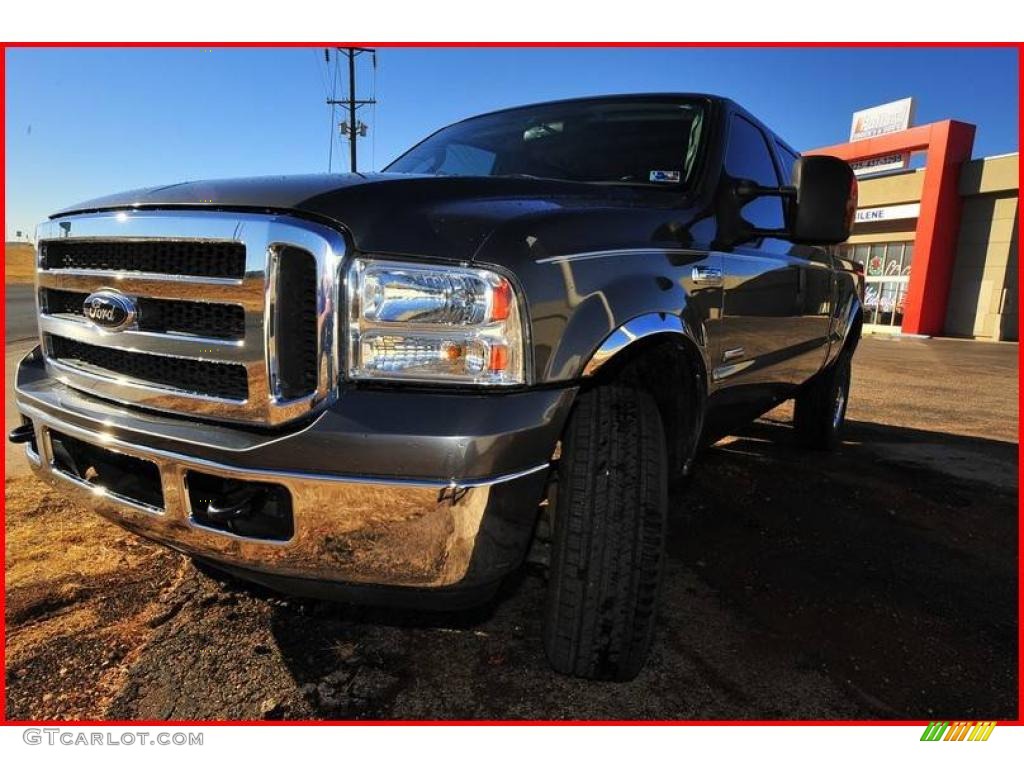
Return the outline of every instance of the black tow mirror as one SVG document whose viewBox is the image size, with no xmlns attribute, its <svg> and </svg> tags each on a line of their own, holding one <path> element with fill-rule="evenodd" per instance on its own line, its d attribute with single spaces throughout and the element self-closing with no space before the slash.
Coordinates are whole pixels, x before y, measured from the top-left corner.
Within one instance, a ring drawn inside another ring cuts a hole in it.
<svg viewBox="0 0 1024 768">
<path fill-rule="evenodd" d="M 849 164 L 836 157 L 822 155 L 802 157 L 796 160 L 793 167 L 792 178 L 796 193 L 792 208 L 792 239 L 801 244 L 828 245 L 840 243 L 848 239 L 854 220 L 857 203 L 857 185 L 856 178 Z"/>
</svg>

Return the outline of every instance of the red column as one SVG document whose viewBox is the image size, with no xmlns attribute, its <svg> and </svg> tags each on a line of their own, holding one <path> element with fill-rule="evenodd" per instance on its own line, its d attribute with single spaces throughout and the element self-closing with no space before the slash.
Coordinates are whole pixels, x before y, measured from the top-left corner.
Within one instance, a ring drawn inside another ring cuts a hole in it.
<svg viewBox="0 0 1024 768">
<path fill-rule="evenodd" d="M 943 332 L 956 252 L 962 206 L 958 183 L 961 165 L 971 157 L 975 129 L 973 125 L 952 121 L 943 121 L 929 125 L 930 129 L 919 216 L 917 221 L 911 277 L 904 306 L 903 333 L 937 335 Z"/>
</svg>

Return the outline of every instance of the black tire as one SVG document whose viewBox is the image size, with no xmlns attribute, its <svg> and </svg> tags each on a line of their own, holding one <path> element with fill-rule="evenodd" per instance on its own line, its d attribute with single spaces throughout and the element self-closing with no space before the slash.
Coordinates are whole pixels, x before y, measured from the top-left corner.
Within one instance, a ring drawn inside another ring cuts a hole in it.
<svg viewBox="0 0 1024 768">
<path fill-rule="evenodd" d="M 628 680 L 635 677 L 645 662 L 653 633 L 663 558 L 667 508 L 667 453 L 661 418 L 653 397 L 643 391 L 617 386 L 601 386 L 579 395 L 563 438 L 554 514 L 554 531 L 544 630 L 545 653 L 552 667 L 560 672 L 589 679 Z"/>
<path fill-rule="evenodd" d="M 835 450 L 839 445 L 847 408 L 851 376 L 851 355 L 844 351 L 830 367 L 805 386 L 795 400 L 794 417 L 794 430 L 798 442 L 805 447 L 823 450 Z"/>
</svg>

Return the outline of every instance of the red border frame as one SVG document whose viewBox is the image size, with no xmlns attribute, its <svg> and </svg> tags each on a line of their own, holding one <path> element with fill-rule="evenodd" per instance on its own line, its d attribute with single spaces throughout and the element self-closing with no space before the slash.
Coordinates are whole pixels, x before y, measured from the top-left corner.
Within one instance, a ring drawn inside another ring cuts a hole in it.
<svg viewBox="0 0 1024 768">
<path fill-rule="evenodd" d="M 1024 133 L 1024 103 L 1020 101 L 1021 81 L 1024 80 L 1024 42 L 957 43 L 937 40 L 936 42 L 380 42 L 380 41 L 308 41 L 308 42 L 0 42 L 0 100 L 5 106 L 0 122 L 6 138 L 6 48 L 89 47 L 89 48 L 123 48 L 164 47 L 165 48 L 231 47 L 318 48 L 336 46 L 410 48 L 531 47 L 532 48 L 1014 48 L 1018 53 L 1018 150 L 1021 133 Z M 0 624 L 0 661 L 3 662 L 5 676 L 0 677 L 0 699 L 5 707 L 0 711 L 0 726 L 306 726 L 358 725 L 365 726 L 512 725 L 646 725 L 647 726 L 806 725 L 928 725 L 926 720 L 872 721 L 871 720 L 596 720 L 209 721 L 209 720 L 15 721 L 6 719 L 6 622 Z M 1024 725 L 1024 665 L 1021 663 L 1024 632 L 1019 618 L 1024 611 L 1024 592 L 1021 591 L 1021 547 L 1024 546 L 1024 510 L 1018 490 L 1018 714 L 1015 721 L 1000 721 L 1000 725 Z M 0 189 L 0 219 L 6 216 L 6 147 L 0 152 L 0 173 L 3 173 L 5 185 Z M 5 566 L 6 526 L 0 527 L 0 566 Z M 6 571 L 2 572 L 4 590 L 0 592 L 0 611 L 6 616 Z M 1020 465 L 1024 459 L 1018 433 L 1018 484 L 1021 476 Z M 1018 228 L 1024 215 L 1024 203 L 1018 194 Z M 0 520 L 5 522 L 5 499 L 0 499 Z M 1018 282 L 1024 277 L 1024 264 L 1018 259 Z M 1018 408 L 1024 410 L 1024 395 L 1018 387 Z M 1018 335 L 1024 332 L 1024 317 L 1018 316 Z M 0 285 L 0 301 L 5 301 L 6 280 Z M 5 316 L 0 316 L 0 332 L 5 334 Z M 1020 169 L 1019 186 L 1024 186 L 1024 168 Z M 1 460 L 6 478 L 6 452 Z M 1022 366 L 1018 355 L 1018 382 Z"/>
</svg>

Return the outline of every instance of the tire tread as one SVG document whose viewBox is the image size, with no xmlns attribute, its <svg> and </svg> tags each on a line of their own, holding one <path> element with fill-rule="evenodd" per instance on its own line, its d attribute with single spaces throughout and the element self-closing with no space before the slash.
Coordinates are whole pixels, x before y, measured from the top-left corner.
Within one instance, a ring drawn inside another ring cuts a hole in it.
<svg viewBox="0 0 1024 768">
<path fill-rule="evenodd" d="M 618 386 L 602 386 L 580 395 L 565 435 L 556 510 L 552 569 L 545 620 L 545 650 L 552 665 L 561 672 L 588 678 L 625 680 L 636 676 L 646 658 L 653 630 L 663 557 L 667 500 L 667 458 L 662 425 L 656 404 L 646 392 Z"/>
</svg>

